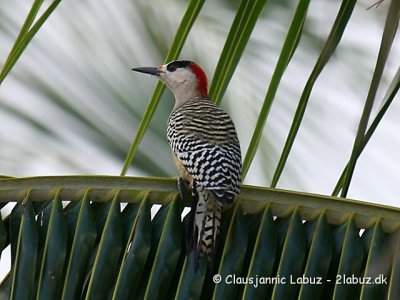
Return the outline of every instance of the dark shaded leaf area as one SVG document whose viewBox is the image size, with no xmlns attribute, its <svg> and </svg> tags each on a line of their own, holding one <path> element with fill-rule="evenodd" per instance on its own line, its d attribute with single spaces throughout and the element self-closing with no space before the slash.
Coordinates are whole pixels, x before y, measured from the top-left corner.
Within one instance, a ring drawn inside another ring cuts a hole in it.
<svg viewBox="0 0 400 300">
<path fill-rule="evenodd" d="M 185 250 L 187 217 L 182 218 L 183 204 L 176 193 L 157 193 L 156 198 L 163 198 L 157 203 L 164 203 L 152 218 L 151 209 L 154 201 L 150 191 L 132 193 L 129 203 L 121 203 L 121 190 L 111 191 L 104 198 L 94 202 L 89 189 L 75 199 L 63 199 L 62 193 L 56 193 L 46 201 L 39 202 L 28 192 L 15 206 L 10 215 L 4 218 L 0 225 L 0 246 L 2 250 L 11 244 L 12 270 L 2 283 L 0 290 L 2 298 L 23 299 L 158 299 L 400 299 L 400 237 L 399 224 L 386 225 L 384 218 L 363 216 L 360 209 L 355 213 L 347 213 L 338 219 L 331 216 L 334 212 L 306 201 L 301 205 L 282 205 L 267 197 L 250 212 L 246 207 L 247 199 L 241 198 L 230 208 L 224 211 L 216 263 L 213 270 L 209 270 L 204 259 L 195 273 L 194 255 L 187 255 Z"/>
</svg>

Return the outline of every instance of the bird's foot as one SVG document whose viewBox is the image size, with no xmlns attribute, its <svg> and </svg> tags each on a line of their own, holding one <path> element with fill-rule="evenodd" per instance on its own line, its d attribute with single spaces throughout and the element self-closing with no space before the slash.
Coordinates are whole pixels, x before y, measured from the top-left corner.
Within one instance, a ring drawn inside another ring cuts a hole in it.
<svg viewBox="0 0 400 300">
<path fill-rule="evenodd" d="M 198 197 L 195 191 L 195 186 L 188 181 L 183 178 L 180 175 L 177 179 L 177 185 L 181 200 L 185 203 L 190 205 L 191 209 L 188 215 L 188 221 L 186 231 L 186 245 L 187 253 L 189 253 L 197 247 L 197 235 L 196 230 L 194 225 L 195 213 L 198 200 Z"/>
<path fill-rule="evenodd" d="M 192 195 L 190 185 L 190 183 L 182 177 L 180 176 L 178 177 L 177 178 L 177 185 L 181 200 L 183 201 L 188 200 L 192 201 Z"/>
</svg>

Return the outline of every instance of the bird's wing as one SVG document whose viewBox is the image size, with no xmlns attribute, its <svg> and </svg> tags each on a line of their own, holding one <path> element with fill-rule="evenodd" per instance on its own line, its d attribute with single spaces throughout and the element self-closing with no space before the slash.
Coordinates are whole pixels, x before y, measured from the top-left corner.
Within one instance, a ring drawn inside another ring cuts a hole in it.
<svg viewBox="0 0 400 300">
<path fill-rule="evenodd" d="M 177 111 L 171 115 L 168 128 L 168 140 L 175 154 L 187 171 L 196 180 L 196 184 L 203 186 L 209 190 L 213 191 L 219 200 L 231 202 L 234 196 L 239 193 L 239 188 L 241 172 L 241 154 L 240 147 L 235 128 L 229 116 L 221 109 L 212 104 L 206 103 L 207 108 L 212 112 L 200 108 L 198 111 Z"/>
</svg>

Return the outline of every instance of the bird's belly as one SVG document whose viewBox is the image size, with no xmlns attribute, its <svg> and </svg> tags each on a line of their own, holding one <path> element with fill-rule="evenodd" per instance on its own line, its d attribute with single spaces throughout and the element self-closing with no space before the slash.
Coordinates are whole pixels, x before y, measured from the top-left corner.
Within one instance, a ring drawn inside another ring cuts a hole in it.
<svg viewBox="0 0 400 300">
<path fill-rule="evenodd" d="M 192 175 L 189 174 L 185 167 L 176 155 L 173 152 L 173 159 L 177 169 L 178 169 L 180 175 L 183 179 L 189 183 L 189 187 L 192 188 L 193 184 L 193 179 Z"/>
</svg>

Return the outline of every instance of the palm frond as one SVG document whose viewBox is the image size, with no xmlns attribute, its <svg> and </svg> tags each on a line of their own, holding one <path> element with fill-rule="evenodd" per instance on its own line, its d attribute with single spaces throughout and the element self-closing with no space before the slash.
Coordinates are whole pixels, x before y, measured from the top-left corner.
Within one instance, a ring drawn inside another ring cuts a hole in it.
<svg viewBox="0 0 400 300">
<path fill-rule="evenodd" d="M 134 140 L 127 154 L 121 173 L 122 176 L 126 174 L 131 163 L 136 153 L 138 147 L 148 127 L 157 105 L 165 88 L 165 86 L 160 82 L 158 82 L 154 90 L 153 95 L 142 118 Z M 188 34 L 202 7 L 204 0 L 192 0 L 182 20 L 168 54 L 165 60 L 167 62 L 174 60 L 178 58 Z"/>
<path fill-rule="evenodd" d="M 178 197 L 175 179 L 155 178 L 71 176 L 10 179 L 0 180 L 0 202 L 19 201 L 10 217 L 3 220 L 6 240 L 16 254 L 13 258 L 13 274 L 0 285 L 2 291 L 9 285 L 12 299 L 23 299 L 37 294 L 43 299 L 53 299 L 62 295 L 62 299 L 91 298 L 101 299 L 164 298 L 175 294 L 177 299 L 200 298 L 225 299 L 229 297 L 251 299 L 260 297 L 309 299 L 311 294 L 315 298 L 347 297 L 379 295 L 379 299 L 395 299 L 400 293 L 399 253 L 400 241 L 400 209 L 346 199 L 274 189 L 243 186 L 243 192 L 233 207 L 224 213 L 216 265 L 214 270 L 208 274 L 204 262 L 195 274 L 191 255 L 186 256 L 185 241 L 185 220 L 181 218 L 183 206 Z M 358 284 L 342 284 L 349 278 L 354 281 L 368 278 L 387 281 L 373 286 Z M 21 218 L 18 239 L 12 238 L 13 224 L 11 218 Z M 151 204 L 161 204 L 161 208 L 151 221 L 150 214 Z M 211 277 L 218 273 L 223 281 L 215 284 Z M 311 284 L 306 280 L 321 280 L 321 284 Z M 68 204 L 62 210 L 61 201 Z M 255 281 L 243 283 L 244 278 Z"/>
<path fill-rule="evenodd" d="M 145 134 L 158 136 L 157 129 L 149 128 L 164 89 L 158 82 L 142 118 L 139 104 L 124 98 L 125 88 L 114 80 L 112 72 L 100 72 L 88 56 L 76 68 L 98 70 L 90 75 L 86 72 L 79 85 L 65 84 L 66 89 L 52 89 L 47 78 L 18 76 L 24 86 L 41 86 L 39 97 L 51 99 L 52 113 L 59 110 L 80 124 L 90 139 L 104 137 L 100 145 L 124 155 L 129 142 L 122 144 L 123 131 L 132 127 L 132 119 L 138 124 L 137 133 L 126 156 L 120 176 L 73 176 L 14 178 L 3 176 L 0 181 L 0 207 L 15 204 L 10 214 L 4 213 L 0 223 L 0 249 L 4 257 L 11 257 L 11 266 L 8 274 L 0 284 L 0 297 L 15 299 L 172 299 L 257 299 L 261 298 L 284 299 L 355 299 L 400 299 L 400 209 L 353 200 L 265 187 L 244 186 L 234 205 L 224 212 L 215 266 L 210 271 L 204 258 L 196 272 L 194 256 L 186 252 L 185 235 L 188 220 L 182 212 L 190 204 L 187 199 L 179 200 L 175 179 L 150 177 L 125 177 L 134 157 L 138 166 L 162 174 L 167 174 L 156 155 L 138 151 Z M 230 27 L 221 26 L 227 33 L 210 88 L 210 95 L 217 103 L 221 102 L 234 75 L 241 68 L 239 61 L 252 51 L 250 39 L 258 24 L 271 17 L 263 18 L 263 6 L 275 7 L 282 5 L 262 0 L 241 0 L 238 6 L 228 11 L 233 20 Z M 397 0 L 391 0 L 377 62 L 351 157 L 336 186 L 334 194 L 342 190 L 342 196 L 346 196 L 356 162 L 397 94 L 399 87 L 399 72 L 395 75 L 384 99 L 383 105 L 367 132 L 368 121 L 377 92 L 398 25 L 400 7 Z M 309 0 L 299 0 L 290 25 L 282 30 L 287 36 L 282 47 L 274 45 L 279 56 L 260 113 L 255 114 L 257 120 L 244 162 L 244 177 L 250 168 L 259 146 L 270 109 L 283 85 L 282 81 L 301 39 L 307 38 L 307 21 L 309 17 Z M 356 0 L 343 1 L 327 39 L 321 39 L 324 45 L 303 90 L 271 186 L 276 187 L 293 146 L 316 81 L 340 43 L 356 6 Z M 181 4 L 183 14 L 172 43 L 156 39 L 154 28 L 144 22 L 138 22 L 153 39 L 159 55 L 169 61 L 178 58 L 197 23 L 205 24 L 211 20 L 202 15 L 204 0 L 191 0 L 187 6 Z M 54 0 L 34 23 L 43 1 L 35 0 L 0 74 L 0 84 L 7 75 L 34 36 L 61 1 Z M 0 107 L 48 136 L 61 139 L 52 121 L 51 126 L 5 102 Z M 126 6 L 127 10 L 137 5 L 144 20 L 154 2 L 139 1 Z M 98 91 L 113 100 L 112 106 L 90 100 L 92 91 Z M 119 47 L 112 44 L 111 49 L 125 69 L 126 58 Z M 265 53 L 258 52 L 259 61 L 266 61 Z M 79 39 L 80 46 L 90 48 L 87 42 Z M 129 122 L 113 124 L 121 119 L 125 116 Z M 107 36 L 110 32 L 100 30 L 100 37 Z M 248 120 L 242 117 L 240 131 Z M 104 113 L 96 109 L 100 105 L 105 107 Z M 154 205 L 161 208 L 153 215 Z M 72 162 L 71 153 L 64 159 Z M 57 80 L 59 72 L 51 70 Z M 124 48 L 129 49 L 124 36 Z M 215 20 L 224 23 L 219 15 Z M 160 1 L 158 5 L 170 5 Z M 374 284 L 366 283 L 369 278 Z"/>
<path fill-rule="evenodd" d="M 51 3 L 45 11 L 38 19 L 35 23 L 34 21 L 43 3 L 43 0 L 35 0 L 32 5 L 31 9 L 18 35 L 6 61 L 2 67 L 0 74 L 0 85 L 6 77 L 21 55 L 32 39 L 41 27 L 46 21 L 56 8 L 61 1 L 62 0 L 56 0 Z"/>
<path fill-rule="evenodd" d="M 260 111 L 255 129 L 243 162 L 243 178 L 245 178 L 252 162 L 258 147 L 267 118 L 278 88 L 280 82 L 284 72 L 292 57 L 298 45 L 307 11 L 309 4 L 309 0 L 301 1 L 300 0 L 288 31 L 288 33 L 275 69 L 273 74 L 271 80 L 264 102 Z"/>
<path fill-rule="evenodd" d="M 291 150 L 302 121 L 312 90 L 316 80 L 331 57 L 341 39 L 347 24 L 350 18 L 356 3 L 355 0 L 343 1 L 329 36 L 308 79 L 301 96 L 293 119 L 291 127 L 289 132 L 277 166 L 275 170 L 271 185 L 271 186 L 275 188 L 282 173 Z"/>
<path fill-rule="evenodd" d="M 352 151 L 343 181 L 343 186 L 341 194 L 342 197 L 346 197 L 358 157 L 361 151 L 364 137 L 368 124 L 371 112 L 376 98 L 376 94 L 380 83 L 385 65 L 397 31 L 400 15 L 400 3 L 397 1 L 391 1 L 391 4 L 389 8 L 381 44 L 375 69 L 371 82 L 364 108 L 360 120 Z"/>
</svg>

